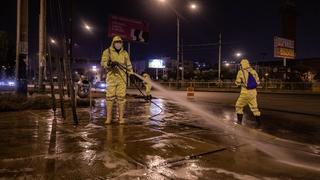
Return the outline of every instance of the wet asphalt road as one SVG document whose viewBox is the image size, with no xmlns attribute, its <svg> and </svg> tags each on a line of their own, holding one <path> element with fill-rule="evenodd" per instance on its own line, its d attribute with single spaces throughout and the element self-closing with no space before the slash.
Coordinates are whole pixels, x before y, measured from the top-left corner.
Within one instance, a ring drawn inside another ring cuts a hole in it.
<svg viewBox="0 0 320 180">
<path fill-rule="evenodd" d="M 282 138 L 313 144 L 320 144 L 320 95 L 304 95 L 282 94 L 276 94 L 260 93 L 258 96 L 258 101 L 259 107 L 262 113 L 263 129 L 266 132 Z M 200 105 L 217 115 L 222 114 L 227 114 L 226 119 L 235 120 L 236 116 L 234 112 L 234 105 L 239 95 L 238 93 L 208 92 L 195 92 L 195 95 L 192 99 L 193 103 Z M 248 107 L 245 110 L 245 115 L 244 119 L 250 127 L 253 123 L 252 121 L 254 118 Z M 161 97 L 164 95 L 159 92 L 154 91 L 155 96 Z M 131 90 L 131 93 L 135 94 L 139 92 Z M 179 94 L 186 94 L 186 92 L 179 92 Z"/>
<path fill-rule="evenodd" d="M 229 131 L 214 127 L 214 123 L 204 122 L 202 118 L 180 106 L 176 105 L 165 99 L 158 99 L 154 101 L 163 108 L 164 112 L 159 116 L 149 119 L 150 116 L 159 112 L 159 108 L 138 98 L 129 98 L 126 116 L 127 125 L 118 125 L 116 121 L 112 126 L 103 126 L 105 115 L 105 103 L 104 99 L 98 99 L 90 119 L 89 108 L 79 109 L 80 125 L 75 128 L 72 124 L 71 119 L 61 120 L 58 112 L 55 119 L 51 111 L 32 111 L 1 113 L 0 120 L 0 132 L 3 136 L 0 140 L 0 179 L 107 179 L 111 178 L 120 179 L 272 179 L 320 179 L 319 171 L 294 166 L 279 162 L 279 159 L 272 157 L 268 153 L 258 150 L 255 145 L 243 142 L 240 137 Z M 306 115 L 299 112 L 295 114 L 282 111 L 269 110 L 262 110 L 264 115 L 263 120 L 262 133 L 253 130 L 250 114 L 246 115 L 246 123 L 244 131 L 252 131 L 252 134 L 257 134 L 258 141 L 264 144 L 271 144 L 282 147 L 289 154 L 297 149 L 305 153 L 301 157 L 309 158 L 309 154 L 315 155 L 314 163 L 320 165 L 319 155 L 320 149 L 319 117 L 315 115 Z M 238 128 L 232 124 L 235 117 L 232 105 L 232 99 L 221 94 L 216 97 L 225 98 L 224 103 L 215 102 L 210 98 L 201 99 L 201 95 L 190 101 L 202 106 L 210 112 L 218 119 L 228 124 L 230 128 Z M 280 141 L 277 137 L 284 139 Z"/>
</svg>

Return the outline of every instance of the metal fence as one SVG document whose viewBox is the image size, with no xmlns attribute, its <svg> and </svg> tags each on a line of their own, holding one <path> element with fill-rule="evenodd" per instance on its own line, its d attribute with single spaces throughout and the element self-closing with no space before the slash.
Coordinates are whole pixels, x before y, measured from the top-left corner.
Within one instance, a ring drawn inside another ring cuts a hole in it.
<svg viewBox="0 0 320 180">
<path fill-rule="evenodd" d="M 185 90 L 189 87 L 193 87 L 197 91 L 235 91 L 239 90 L 239 86 L 238 88 L 234 83 L 235 82 L 220 82 L 222 83 L 216 82 L 156 82 L 163 86 L 169 89 L 176 90 Z M 315 83 L 301 82 L 263 82 L 258 86 L 258 90 L 275 91 L 304 91 L 315 92 L 320 93 L 320 82 Z M 1 87 L 0 85 L 0 92 L 11 92 L 15 90 L 15 86 L 6 86 L 2 85 Z M 28 87 L 29 91 L 34 91 L 37 89 L 35 84 L 29 84 Z M 136 82 L 136 85 L 143 87 L 143 84 L 140 82 Z M 132 82 L 129 88 L 135 88 L 135 86 Z M 55 89 L 59 89 L 56 83 L 55 85 Z M 46 88 L 49 88 L 49 85 L 46 85 Z"/>
<path fill-rule="evenodd" d="M 236 86 L 234 82 L 181 82 L 157 82 L 160 84 L 165 87 L 169 89 L 178 90 L 185 90 L 189 87 L 194 87 L 196 91 L 197 89 L 198 91 L 205 90 L 211 91 L 218 90 L 236 90 L 240 88 Z M 289 91 L 287 90 L 311 91 L 320 92 L 320 83 L 298 82 L 264 82 L 259 85 L 257 89 L 260 90 L 284 90 Z M 139 83 L 137 83 L 141 86 L 143 85 Z M 129 87 L 134 88 L 132 85 Z"/>
</svg>

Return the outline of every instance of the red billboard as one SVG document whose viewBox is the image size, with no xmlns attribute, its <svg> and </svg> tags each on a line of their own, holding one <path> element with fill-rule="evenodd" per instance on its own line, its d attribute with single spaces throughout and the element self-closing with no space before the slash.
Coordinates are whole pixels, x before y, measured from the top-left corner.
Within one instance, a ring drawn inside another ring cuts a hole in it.
<svg viewBox="0 0 320 180">
<path fill-rule="evenodd" d="M 124 40 L 132 42 L 142 42 L 147 43 L 149 39 L 149 25 L 147 22 L 128 18 L 124 17 L 116 16 L 113 15 L 108 17 L 108 37 L 112 38 L 113 36 L 117 35 L 121 36 Z"/>
</svg>

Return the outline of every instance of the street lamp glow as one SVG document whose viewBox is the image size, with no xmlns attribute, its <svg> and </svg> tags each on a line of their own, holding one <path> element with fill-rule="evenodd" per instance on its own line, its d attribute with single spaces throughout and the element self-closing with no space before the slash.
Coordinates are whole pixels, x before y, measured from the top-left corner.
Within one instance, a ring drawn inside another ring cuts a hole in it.
<svg viewBox="0 0 320 180">
<path fill-rule="evenodd" d="M 242 55 L 242 53 L 238 52 L 237 54 L 236 52 L 236 57 L 241 57 Z"/>
<path fill-rule="evenodd" d="M 84 24 L 84 28 L 88 31 L 91 31 L 92 29 L 92 27 L 87 24 Z"/>
<path fill-rule="evenodd" d="M 165 3 L 167 1 L 165 0 L 156 0 L 162 3 Z"/>
<path fill-rule="evenodd" d="M 56 40 L 51 38 L 50 40 L 51 44 L 56 44 Z"/>
<path fill-rule="evenodd" d="M 198 6 L 194 3 L 192 3 L 191 5 L 190 3 L 190 8 L 193 10 L 197 9 Z"/>
</svg>

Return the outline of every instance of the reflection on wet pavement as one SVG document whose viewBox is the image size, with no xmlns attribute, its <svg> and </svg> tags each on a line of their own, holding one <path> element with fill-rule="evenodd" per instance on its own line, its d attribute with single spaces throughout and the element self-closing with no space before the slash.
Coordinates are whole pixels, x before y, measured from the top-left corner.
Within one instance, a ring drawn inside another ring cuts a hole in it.
<svg viewBox="0 0 320 180">
<path fill-rule="evenodd" d="M 0 131 L 2 135 L 0 142 L 0 178 L 25 179 L 105 179 L 109 178 L 122 179 L 263 179 L 319 179 L 319 172 L 291 166 L 279 162 L 268 155 L 259 151 L 252 146 L 242 143 L 237 136 L 229 132 L 203 124 L 199 116 L 190 113 L 183 108 L 162 99 L 154 100 L 157 104 L 163 108 L 164 112 L 159 116 L 149 119 L 153 115 L 159 113 L 160 109 L 153 104 L 147 103 L 141 99 L 129 99 L 127 104 L 126 125 L 120 125 L 115 120 L 111 126 L 103 126 L 105 115 L 105 100 L 98 99 L 90 117 L 90 110 L 85 108 L 79 110 L 80 123 L 79 127 L 73 127 L 71 119 L 61 120 L 59 113 L 56 118 L 51 111 L 33 111 L 1 113 L 0 120 Z M 210 110 L 221 120 L 231 124 L 234 117 L 233 110 L 212 106 Z M 315 153 L 320 151 L 315 141 L 311 147 Z M 298 148 L 296 144 L 294 146 L 288 139 L 288 144 L 278 144 Z M 306 148 L 301 145 L 301 149 Z"/>
</svg>

